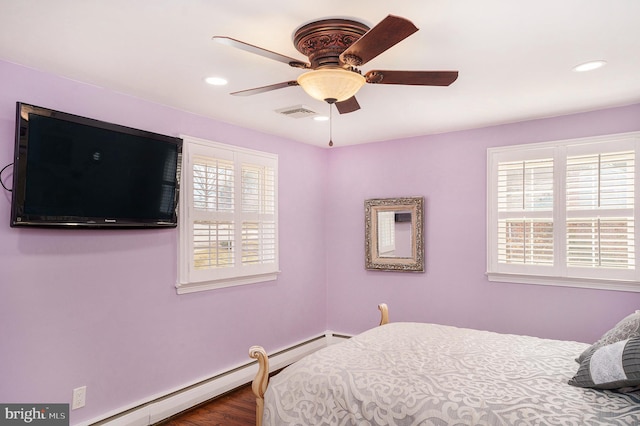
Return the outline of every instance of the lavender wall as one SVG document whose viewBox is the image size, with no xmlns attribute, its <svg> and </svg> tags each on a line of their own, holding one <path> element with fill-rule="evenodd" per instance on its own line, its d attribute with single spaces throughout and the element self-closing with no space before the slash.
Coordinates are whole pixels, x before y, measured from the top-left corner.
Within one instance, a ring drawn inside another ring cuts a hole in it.
<svg viewBox="0 0 640 426">
<path fill-rule="evenodd" d="M 591 342 L 624 316 L 640 308 L 640 293 L 621 292 L 489 282 L 484 274 L 486 269 L 486 148 L 495 146 L 565 139 L 640 130 L 640 104 L 626 107 L 460 132 L 335 149 L 331 152 L 328 171 L 327 239 L 328 285 L 328 328 L 354 333 L 375 325 L 378 318 L 375 306 L 380 302 L 389 303 L 391 320 L 424 321 L 498 331 Z M 364 199 L 400 196 L 425 196 L 426 273 L 409 273 L 369 271 L 364 270 Z"/>
<path fill-rule="evenodd" d="M 13 160 L 15 104 L 17 100 L 169 135 L 184 134 L 279 154 L 280 237 L 281 273 L 277 281 L 179 296 L 175 293 L 177 230 L 61 230 L 15 229 L 9 228 L 10 193 L 0 190 L 0 402 L 70 402 L 73 388 L 87 385 L 87 407 L 70 412 L 72 425 L 248 362 L 248 347 L 258 343 L 272 351 L 325 332 L 326 278 L 324 259 L 324 212 L 327 151 L 236 127 L 0 61 L 0 168 Z M 11 173 L 3 172 L 3 181 L 11 185 Z"/>
<path fill-rule="evenodd" d="M 169 135 L 184 134 L 279 154 L 280 165 L 280 220 L 281 276 L 274 282 L 178 296 L 175 292 L 177 230 L 73 231 L 8 228 L 10 194 L 2 190 L 0 204 L 0 402 L 70 402 L 72 389 L 87 384 L 87 407 L 71 412 L 72 425 L 246 362 L 248 346 L 261 343 L 269 352 L 317 335 L 327 328 L 353 334 L 377 324 L 376 303 L 384 301 L 391 306 L 391 320 L 425 321 L 558 338 L 592 341 L 629 311 L 640 308 L 640 294 L 488 282 L 485 277 L 486 147 L 640 130 L 640 105 L 557 118 L 440 135 L 326 150 L 243 129 L 0 61 L 0 167 L 12 161 L 15 104 L 18 100 Z M 364 271 L 364 202 L 366 198 L 423 195 L 426 200 L 426 273 L 416 274 Z"/>
</svg>

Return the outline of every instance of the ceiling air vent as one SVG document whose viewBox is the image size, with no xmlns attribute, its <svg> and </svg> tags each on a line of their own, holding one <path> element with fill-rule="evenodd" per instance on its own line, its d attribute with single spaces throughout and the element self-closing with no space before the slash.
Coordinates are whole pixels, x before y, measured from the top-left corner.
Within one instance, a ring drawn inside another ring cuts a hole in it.
<svg viewBox="0 0 640 426">
<path fill-rule="evenodd" d="M 296 118 L 301 118 L 310 117 L 318 114 L 316 112 L 303 105 L 297 105 L 274 110 L 278 113 L 289 117 Z"/>
</svg>

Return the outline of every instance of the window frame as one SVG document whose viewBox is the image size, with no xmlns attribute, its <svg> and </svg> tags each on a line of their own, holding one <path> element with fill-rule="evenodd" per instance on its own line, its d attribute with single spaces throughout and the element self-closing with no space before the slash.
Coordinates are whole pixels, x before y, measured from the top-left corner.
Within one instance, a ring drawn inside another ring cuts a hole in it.
<svg viewBox="0 0 640 426">
<path fill-rule="evenodd" d="M 278 155 L 274 154 L 220 143 L 181 134 L 183 141 L 183 149 L 181 173 L 181 196 L 179 201 L 178 240 L 178 277 L 176 285 L 177 293 L 182 294 L 249 284 L 276 280 L 279 272 L 278 219 Z M 207 215 L 193 208 L 194 203 L 193 166 L 196 157 L 230 161 L 234 163 L 234 213 L 218 213 L 223 217 L 227 214 L 236 224 L 234 234 L 237 249 L 235 266 L 228 268 L 215 268 L 197 271 L 194 267 L 194 248 L 193 226 L 196 221 L 203 220 Z M 256 213 L 241 213 L 242 200 L 241 193 L 243 164 L 272 167 L 274 171 L 274 211 L 271 215 L 275 224 L 275 259 L 274 263 L 244 265 L 238 259 L 242 259 L 242 246 L 238 244 L 242 237 L 242 219 L 256 221 Z"/>
<path fill-rule="evenodd" d="M 602 136 L 487 148 L 487 222 L 486 226 L 487 246 L 487 257 L 486 274 L 489 281 L 515 283 L 548 285 L 624 291 L 640 292 L 640 131 Z M 633 233 L 635 253 L 635 269 L 620 271 L 615 269 L 597 268 L 583 268 L 567 266 L 566 255 L 566 226 L 568 217 L 566 203 L 566 176 L 567 158 L 584 153 L 601 153 L 625 151 L 630 150 L 635 152 L 634 179 Z M 552 220 L 554 224 L 554 267 L 531 265 L 511 265 L 498 262 L 498 221 L 500 217 L 498 210 L 498 163 L 508 161 L 521 161 L 553 157 L 554 167 Z"/>
</svg>

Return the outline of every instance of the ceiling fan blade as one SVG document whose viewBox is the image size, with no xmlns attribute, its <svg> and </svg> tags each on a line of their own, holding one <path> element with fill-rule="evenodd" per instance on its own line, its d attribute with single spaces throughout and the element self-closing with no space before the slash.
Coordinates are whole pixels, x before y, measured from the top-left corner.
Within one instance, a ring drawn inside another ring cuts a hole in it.
<svg viewBox="0 0 640 426">
<path fill-rule="evenodd" d="M 410 21 L 404 18 L 392 15 L 388 16 L 367 32 L 359 39 L 349 46 L 339 57 L 342 62 L 352 66 L 359 66 L 366 63 L 380 54 L 406 38 L 419 29 Z"/>
<path fill-rule="evenodd" d="M 274 60 L 284 63 L 296 68 L 309 68 L 310 64 L 298 60 L 278 53 L 255 46 L 229 37 L 221 36 L 214 36 L 212 39 L 222 44 L 230 46 L 255 54 Z"/>
<path fill-rule="evenodd" d="M 298 86 L 299 84 L 295 80 L 293 81 L 283 82 L 261 87 L 232 92 L 231 95 L 240 96 L 248 96 L 263 93 L 270 91 L 292 86 Z"/>
<path fill-rule="evenodd" d="M 360 109 L 360 106 L 355 97 L 356 96 L 352 96 L 352 97 L 344 101 L 335 103 L 337 109 L 340 114 L 344 114 L 356 111 Z"/>
<path fill-rule="evenodd" d="M 365 76 L 367 83 L 378 84 L 420 85 L 429 86 L 448 86 L 458 79 L 458 71 L 400 71 L 378 70 L 373 70 L 366 73 Z"/>
</svg>

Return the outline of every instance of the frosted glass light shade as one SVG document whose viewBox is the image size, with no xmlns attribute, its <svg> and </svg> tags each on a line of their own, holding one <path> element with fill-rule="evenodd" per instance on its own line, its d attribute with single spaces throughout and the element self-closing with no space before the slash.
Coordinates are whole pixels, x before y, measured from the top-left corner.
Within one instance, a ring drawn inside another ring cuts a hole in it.
<svg viewBox="0 0 640 426">
<path fill-rule="evenodd" d="M 330 99 L 340 102 L 348 99 L 355 95 L 358 91 L 366 82 L 365 78 L 360 74 L 355 72 L 342 69 L 320 69 L 306 72 L 298 77 L 297 82 L 311 97 L 323 101 Z"/>
</svg>

